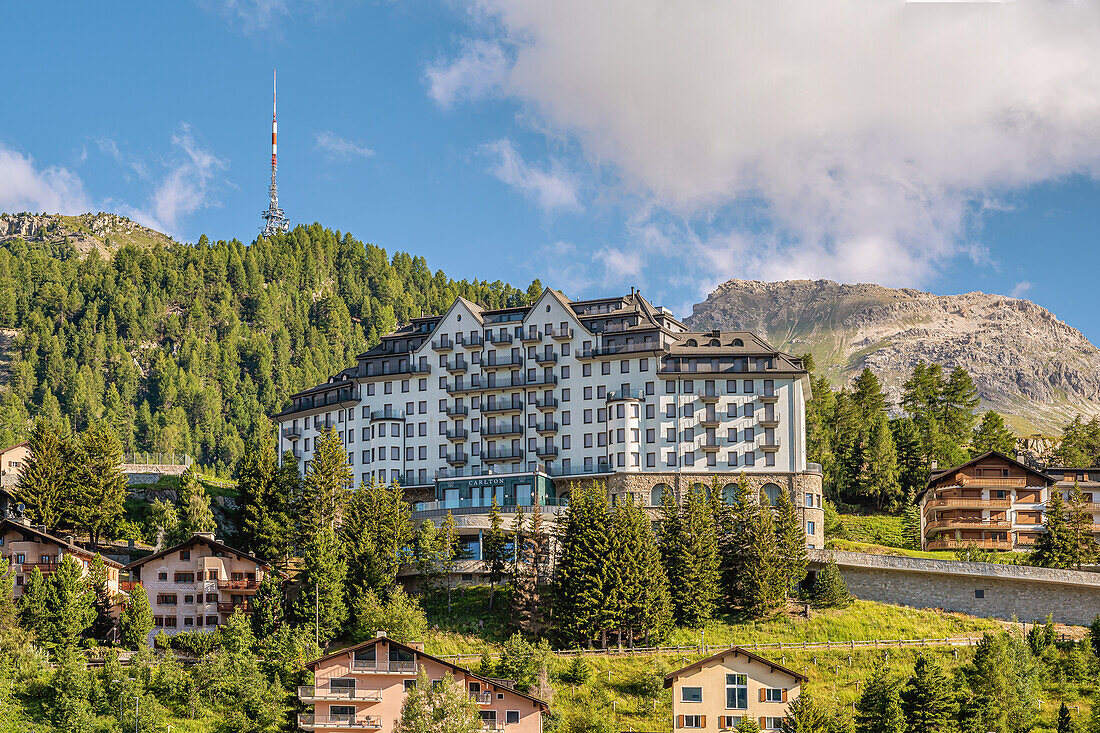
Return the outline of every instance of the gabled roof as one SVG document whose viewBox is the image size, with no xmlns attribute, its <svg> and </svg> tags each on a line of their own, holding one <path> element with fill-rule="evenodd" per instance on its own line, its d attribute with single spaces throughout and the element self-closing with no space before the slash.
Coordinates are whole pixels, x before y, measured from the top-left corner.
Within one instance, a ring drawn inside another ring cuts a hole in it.
<svg viewBox="0 0 1100 733">
<path fill-rule="evenodd" d="M 787 675 L 802 683 L 808 682 L 808 678 L 804 675 L 739 647 L 732 647 L 716 654 L 697 661 L 682 668 L 669 673 L 664 680 L 664 688 L 670 688 L 675 678 L 697 670 L 710 663 L 716 661 L 723 660 L 730 656 L 743 656 L 768 667 L 773 671 L 777 671 Z"/>
<path fill-rule="evenodd" d="M 511 693 L 531 701 L 549 711 L 549 705 L 540 699 L 501 684 L 501 681 L 477 674 L 468 669 L 431 655 L 419 649 L 401 643 L 389 637 L 375 637 L 364 642 L 348 647 L 313 660 L 306 663 L 305 666 L 312 671 L 320 663 L 346 655 L 353 654 L 357 651 L 371 646 L 382 641 L 445 666 L 454 671 L 492 685 L 503 691 Z"/>
<path fill-rule="evenodd" d="M 80 546 L 42 530 L 32 524 L 25 524 L 12 519 L 1 519 L 0 524 L 0 530 L 12 528 L 27 534 L 32 534 L 42 539 L 57 545 L 69 553 L 88 559 L 94 558 L 97 553 L 88 550 Z M 106 565 L 121 569 L 123 565 L 113 560 L 102 557 Z"/>
<path fill-rule="evenodd" d="M 989 458 L 998 458 L 1018 467 L 1033 475 L 1037 476 L 1050 483 L 1057 483 L 1056 479 L 998 451 L 993 450 L 982 454 L 968 461 L 950 468 L 931 473 L 926 485 L 918 494 L 916 498 L 918 502 L 934 482 L 945 476 L 971 466 Z"/>
<path fill-rule="evenodd" d="M 16 448 L 25 447 L 29 445 L 29 441 L 25 441 L 0 449 L 0 455 Z"/>
<path fill-rule="evenodd" d="M 195 534 L 186 541 L 134 561 L 125 566 L 128 569 L 139 567 L 149 562 L 163 557 L 181 549 L 190 547 L 198 543 L 205 544 L 213 549 L 232 554 L 255 563 L 270 571 L 271 567 L 268 563 L 254 556 L 231 547 L 211 538 L 199 534 Z"/>
</svg>

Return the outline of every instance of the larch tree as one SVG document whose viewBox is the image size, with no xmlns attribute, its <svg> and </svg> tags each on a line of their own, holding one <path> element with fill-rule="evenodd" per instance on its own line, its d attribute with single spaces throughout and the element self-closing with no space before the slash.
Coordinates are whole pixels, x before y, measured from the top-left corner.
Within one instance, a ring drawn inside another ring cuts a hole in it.
<svg viewBox="0 0 1100 733">
<path fill-rule="evenodd" d="M 990 409 L 983 416 L 979 425 L 975 428 L 971 438 L 971 457 L 975 457 L 991 451 L 996 451 L 1003 454 L 1011 456 L 1015 450 L 1016 442 L 1016 437 L 1012 431 L 1007 428 L 1001 415 Z"/>
</svg>

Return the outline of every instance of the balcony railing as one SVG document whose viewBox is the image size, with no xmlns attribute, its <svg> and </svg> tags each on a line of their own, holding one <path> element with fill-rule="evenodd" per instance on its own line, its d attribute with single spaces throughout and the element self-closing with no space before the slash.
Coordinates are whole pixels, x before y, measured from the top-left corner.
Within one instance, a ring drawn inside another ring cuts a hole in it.
<svg viewBox="0 0 1100 733">
<path fill-rule="evenodd" d="M 499 424 L 487 426 L 482 428 L 482 435 L 492 436 L 518 435 L 524 433 L 524 428 L 522 424 L 518 423 L 510 424 Z"/>
<path fill-rule="evenodd" d="M 534 358 L 536 362 L 541 365 L 555 363 L 558 361 L 558 355 L 555 353 L 543 353 L 541 354 L 537 354 Z"/>
<path fill-rule="evenodd" d="M 353 659 L 352 664 L 352 670 L 356 672 L 370 672 L 386 674 L 415 674 L 417 670 L 416 661 L 363 660 L 365 659 Z"/>
<path fill-rule="evenodd" d="M 698 398 L 705 403 L 718 402 L 721 396 L 716 391 L 699 391 L 697 394 Z"/>
<path fill-rule="evenodd" d="M 233 580 L 222 579 L 217 581 L 217 586 L 219 590 L 258 590 L 261 581 L 255 580 L 241 579 Z"/>
<path fill-rule="evenodd" d="M 439 512 L 452 511 L 458 513 L 488 513 L 491 504 L 480 498 L 475 499 L 452 499 L 429 502 L 419 502 L 414 504 L 412 509 L 414 513 Z M 518 506 L 528 511 L 535 507 L 529 500 L 524 502 L 506 501 L 498 506 L 503 512 L 513 512 Z M 546 498 L 538 507 L 542 508 L 556 509 L 568 506 L 568 498 Z"/>
<path fill-rule="evenodd" d="M 1008 550 L 1012 549 L 1012 544 L 1010 540 L 998 540 L 984 539 L 980 540 L 950 539 L 939 539 L 928 542 L 926 546 L 928 550 L 950 550 L 971 548 L 1003 550 Z"/>
<path fill-rule="evenodd" d="M 558 377 L 555 375 L 543 375 L 527 379 L 523 383 L 524 385 L 532 387 L 558 385 Z"/>
<path fill-rule="evenodd" d="M 609 473 L 613 471 L 611 464 L 605 460 L 589 466 L 572 466 L 568 467 L 558 466 L 553 466 L 546 470 L 547 474 L 553 477 L 578 476 Z"/>
<path fill-rule="evenodd" d="M 448 361 L 445 367 L 447 371 L 452 373 L 461 372 L 465 372 L 469 367 L 469 363 L 464 359 L 455 359 L 457 360 Z"/>
<path fill-rule="evenodd" d="M 483 462 L 515 461 L 524 459 L 525 454 L 523 450 L 511 450 L 505 451 L 493 451 L 483 452 L 481 457 Z"/>
<path fill-rule="evenodd" d="M 473 334 L 465 337 L 460 343 L 463 346 L 467 348 L 480 348 L 484 342 L 484 338 L 479 334 Z"/>
<path fill-rule="evenodd" d="M 551 420 L 546 420 L 536 424 L 535 429 L 538 434 L 545 434 L 556 433 L 559 429 L 558 422 Z"/>
<path fill-rule="evenodd" d="M 289 427 L 282 429 L 282 436 L 289 440 L 295 441 L 301 438 L 301 431 L 299 428 Z"/>
<path fill-rule="evenodd" d="M 504 359 L 482 361 L 481 365 L 483 370 L 506 369 L 520 367 L 524 364 L 524 360 L 522 356 L 517 356 Z"/>
<path fill-rule="evenodd" d="M 371 411 L 371 421 L 384 420 L 405 420 L 406 414 L 404 410 L 392 408 L 386 408 L 384 409 Z"/>
<path fill-rule="evenodd" d="M 469 435 L 469 431 L 464 428 L 454 428 L 446 431 L 446 438 L 451 441 L 460 441 L 468 439 Z"/>
<path fill-rule="evenodd" d="M 486 705 L 492 702 L 493 697 L 491 692 L 470 692 L 471 699 L 481 705 Z"/>
<path fill-rule="evenodd" d="M 765 393 L 766 394 L 758 395 L 754 398 L 763 403 L 778 403 L 778 395 L 773 393 L 769 394 Z"/>
<path fill-rule="evenodd" d="M 485 404 L 481 408 L 482 414 L 499 413 L 521 411 L 525 408 L 522 400 L 516 400 L 511 402 L 497 402 Z"/>
<path fill-rule="evenodd" d="M 926 510 L 945 508 L 963 507 L 968 508 L 1007 509 L 1011 507 L 1011 500 L 1007 499 L 958 498 L 945 498 L 941 499 L 934 499 L 926 501 Z"/>
<path fill-rule="evenodd" d="M 768 439 L 764 438 L 758 446 L 761 451 L 768 452 L 776 452 L 781 448 L 779 438 Z"/>
<path fill-rule="evenodd" d="M 345 700 L 371 702 L 379 702 L 382 698 L 380 690 L 376 690 L 322 686 L 298 686 L 297 691 L 299 699 L 303 702 L 314 700 Z"/>
<path fill-rule="evenodd" d="M 454 341 L 448 337 L 443 337 L 432 342 L 432 348 L 437 351 L 449 351 L 454 348 Z"/>
<path fill-rule="evenodd" d="M 490 332 L 486 334 L 486 341 L 497 346 L 511 344 L 513 340 L 513 336 L 506 333 L 502 334 L 495 332 Z"/>
<path fill-rule="evenodd" d="M 525 343 L 537 342 L 541 340 L 542 336 L 541 332 L 535 331 L 531 331 L 529 330 L 521 334 L 520 340 Z"/>
<path fill-rule="evenodd" d="M 309 731 L 319 728 L 359 729 L 364 730 L 381 729 L 382 725 L 380 716 L 368 716 L 358 717 L 354 715 L 324 715 L 298 714 L 298 726 Z"/>
<path fill-rule="evenodd" d="M 239 609 L 243 612 L 250 613 L 252 610 L 251 604 L 247 602 L 219 602 L 217 605 L 218 612 L 223 613 L 230 614 Z"/>
<path fill-rule="evenodd" d="M 573 328 L 559 328 L 551 328 L 548 333 L 550 337 L 556 340 L 567 340 L 573 337 Z"/>
<path fill-rule="evenodd" d="M 700 424 L 704 427 L 717 427 L 721 424 L 722 418 L 715 414 L 706 413 L 700 416 Z"/>
<path fill-rule="evenodd" d="M 648 352 L 652 352 L 664 350 L 664 348 L 659 342 L 645 342 L 641 343 L 606 346 L 597 348 L 577 350 L 575 354 L 578 359 L 588 359 L 599 358 L 605 356 L 612 356 L 629 353 Z"/>
<path fill-rule="evenodd" d="M 467 416 L 469 413 L 469 407 L 450 404 L 448 404 L 446 408 L 446 414 L 451 417 L 458 416 Z"/>
<path fill-rule="evenodd" d="M 538 457 L 544 459 L 551 459 L 558 456 L 559 450 L 556 446 L 547 446 L 536 446 L 535 452 Z"/>
<path fill-rule="evenodd" d="M 778 427 L 780 420 L 776 415 L 771 417 L 765 417 L 759 420 L 758 421 L 758 426 L 766 428 L 773 428 Z"/>
<path fill-rule="evenodd" d="M 536 398 L 534 402 L 536 409 L 544 411 L 549 411 L 557 409 L 559 403 L 556 397 L 542 397 L 540 398 Z"/>
<path fill-rule="evenodd" d="M 720 450 L 721 446 L 721 442 L 716 439 L 708 441 L 705 438 L 701 445 L 702 450 L 708 452 L 712 452 Z"/>
<path fill-rule="evenodd" d="M 448 453 L 445 460 L 451 465 L 465 465 L 469 460 L 469 454 L 464 452 L 459 452 L 455 453 Z"/>
<path fill-rule="evenodd" d="M 962 486 L 985 487 L 1008 488 L 1027 488 L 1027 479 L 1022 477 L 1015 478 L 1011 477 L 971 477 L 963 475 L 958 475 L 958 484 Z M 1036 486 L 1035 488 L 1045 488 L 1042 486 Z"/>
<path fill-rule="evenodd" d="M 976 528 L 980 529 L 1007 530 L 1011 529 L 1011 524 L 1007 519 L 997 520 L 978 518 L 956 518 L 954 519 L 943 519 L 930 522 L 926 524 L 926 533 L 934 533 L 944 530 Z"/>
<path fill-rule="evenodd" d="M 605 401 L 609 402 L 627 400 L 644 400 L 644 391 L 639 389 L 630 389 L 628 390 L 609 390 L 606 395 Z"/>
</svg>

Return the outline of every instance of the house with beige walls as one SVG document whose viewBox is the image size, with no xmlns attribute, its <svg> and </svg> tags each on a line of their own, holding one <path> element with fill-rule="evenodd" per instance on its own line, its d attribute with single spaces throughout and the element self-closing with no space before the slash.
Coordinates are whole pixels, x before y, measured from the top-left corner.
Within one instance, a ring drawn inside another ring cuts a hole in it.
<svg viewBox="0 0 1100 733">
<path fill-rule="evenodd" d="M 76 545 L 71 538 L 58 537 L 50 533 L 45 526 L 32 524 L 29 520 L 21 518 L 0 519 L 0 556 L 7 560 L 14 576 L 14 598 L 19 599 L 31 574 L 35 568 L 47 576 L 57 570 L 65 556 L 72 557 L 79 563 L 86 575 L 96 554 Z M 113 599 L 119 594 L 121 564 L 103 557 L 106 568 L 108 591 Z M 115 604 L 112 609 L 113 615 L 117 615 L 119 604 Z"/>
<path fill-rule="evenodd" d="M 154 618 L 154 629 L 151 636 L 161 631 L 171 635 L 184 631 L 209 631 L 226 622 L 235 610 L 250 611 L 251 602 L 266 574 L 273 571 L 269 565 L 260 559 L 218 541 L 212 533 L 197 533 L 186 541 L 130 563 L 127 567 L 131 575 L 126 587 L 141 583 L 147 593 Z"/>
<path fill-rule="evenodd" d="M 542 714 L 548 711 L 548 706 L 541 700 L 513 689 L 502 681 L 490 679 L 428 654 L 416 645 L 406 645 L 386 637 L 385 632 L 379 632 L 377 637 L 309 662 L 305 665 L 314 673 L 314 685 L 298 687 L 298 697 L 301 703 L 313 706 L 313 712 L 297 716 L 302 730 L 332 732 L 350 730 L 367 730 L 392 733 L 399 719 L 407 691 L 416 684 L 419 671 L 422 667 L 432 681 L 438 680 L 448 673 L 466 689 L 479 706 L 484 731 L 500 731 L 504 733 L 542 733 Z"/>
<path fill-rule="evenodd" d="M 779 730 L 790 704 L 798 698 L 802 684 L 808 679 L 803 675 L 739 647 L 733 647 L 672 672 L 666 676 L 663 687 L 673 689 L 673 731 L 721 731 L 734 729 L 745 719 L 755 720 L 762 731 Z"/>
</svg>

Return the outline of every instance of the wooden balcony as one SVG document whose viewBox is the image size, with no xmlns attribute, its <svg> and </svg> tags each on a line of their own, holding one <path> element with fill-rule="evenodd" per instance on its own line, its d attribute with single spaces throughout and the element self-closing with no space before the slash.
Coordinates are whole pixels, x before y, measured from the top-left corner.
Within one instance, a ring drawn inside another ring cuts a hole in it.
<svg viewBox="0 0 1100 733">
<path fill-rule="evenodd" d="M 933 499 L 926 502 L 925 508 L 926 510 L 945 508 L 973 508 L 996 509 L 1008 509 L 1011 505 L 1011 499 L 954 498 L 948 498 L 944 499 Z"/>
<path fill-rule="evenodd" d="M 299 700 L 304 703 L 311 703 L 321 701 L 335 701 L 380 702 L 382 698 L 381 691 L 377 690 L 348 688 L 334 688 L 326 685 L 320 686 L 298 686 L 297 691 Z"/>
<path fill-rule="evenodd" d="M 1027 479 L 1023 477 L 969 477 L 961 474 L 958 478 L 959 484 L 963 486 L 978 487 L 1005 488 L 1028 488 Z M 1044 486 L 1034 486 L 1030 488 L 1044 488 Z"/>
<path fill-rule="evenodd" d="M 305 730 L 378 730 L 382 728 L 381 718 L 377 716 L 329 715 L 298 714 L 298 726 Z"/>
<path fill-rule="evenodd" d="M 249 613 L 253 610 L 249 603 L 245 602 L 233 603 L 235 602 L 219 602 L 217 605 L 218 613 L 231 614 L 239 608 L 242 612 Z"/>
<path fill-rule="evenodd" d="M 926 550 L 949 550 L 973 548 L 997 550 L 1012 550 L 1012 544 L 1010 540 L 960 540 L 944 538 L 930 541 L 926 544 Z"/>
<path fill-rule="evenodd" d="M 945 530 L 958 529 L 975 529 L 1007 530 L 1011 529 L 1011 524 L 1007 519 L 1001 520 L 995 520 L 979 518 L 954 518 L 952 519 L 943 519 L 930 522 L 926 525 L 926 534 Z"/>
<path fill-rule="evenodd" d="M 228 590 L 257 591 L 260 585 L 260 580 L 250 579 L 218 579 L 217 584 L 218 590 Z"/>
</svg>

